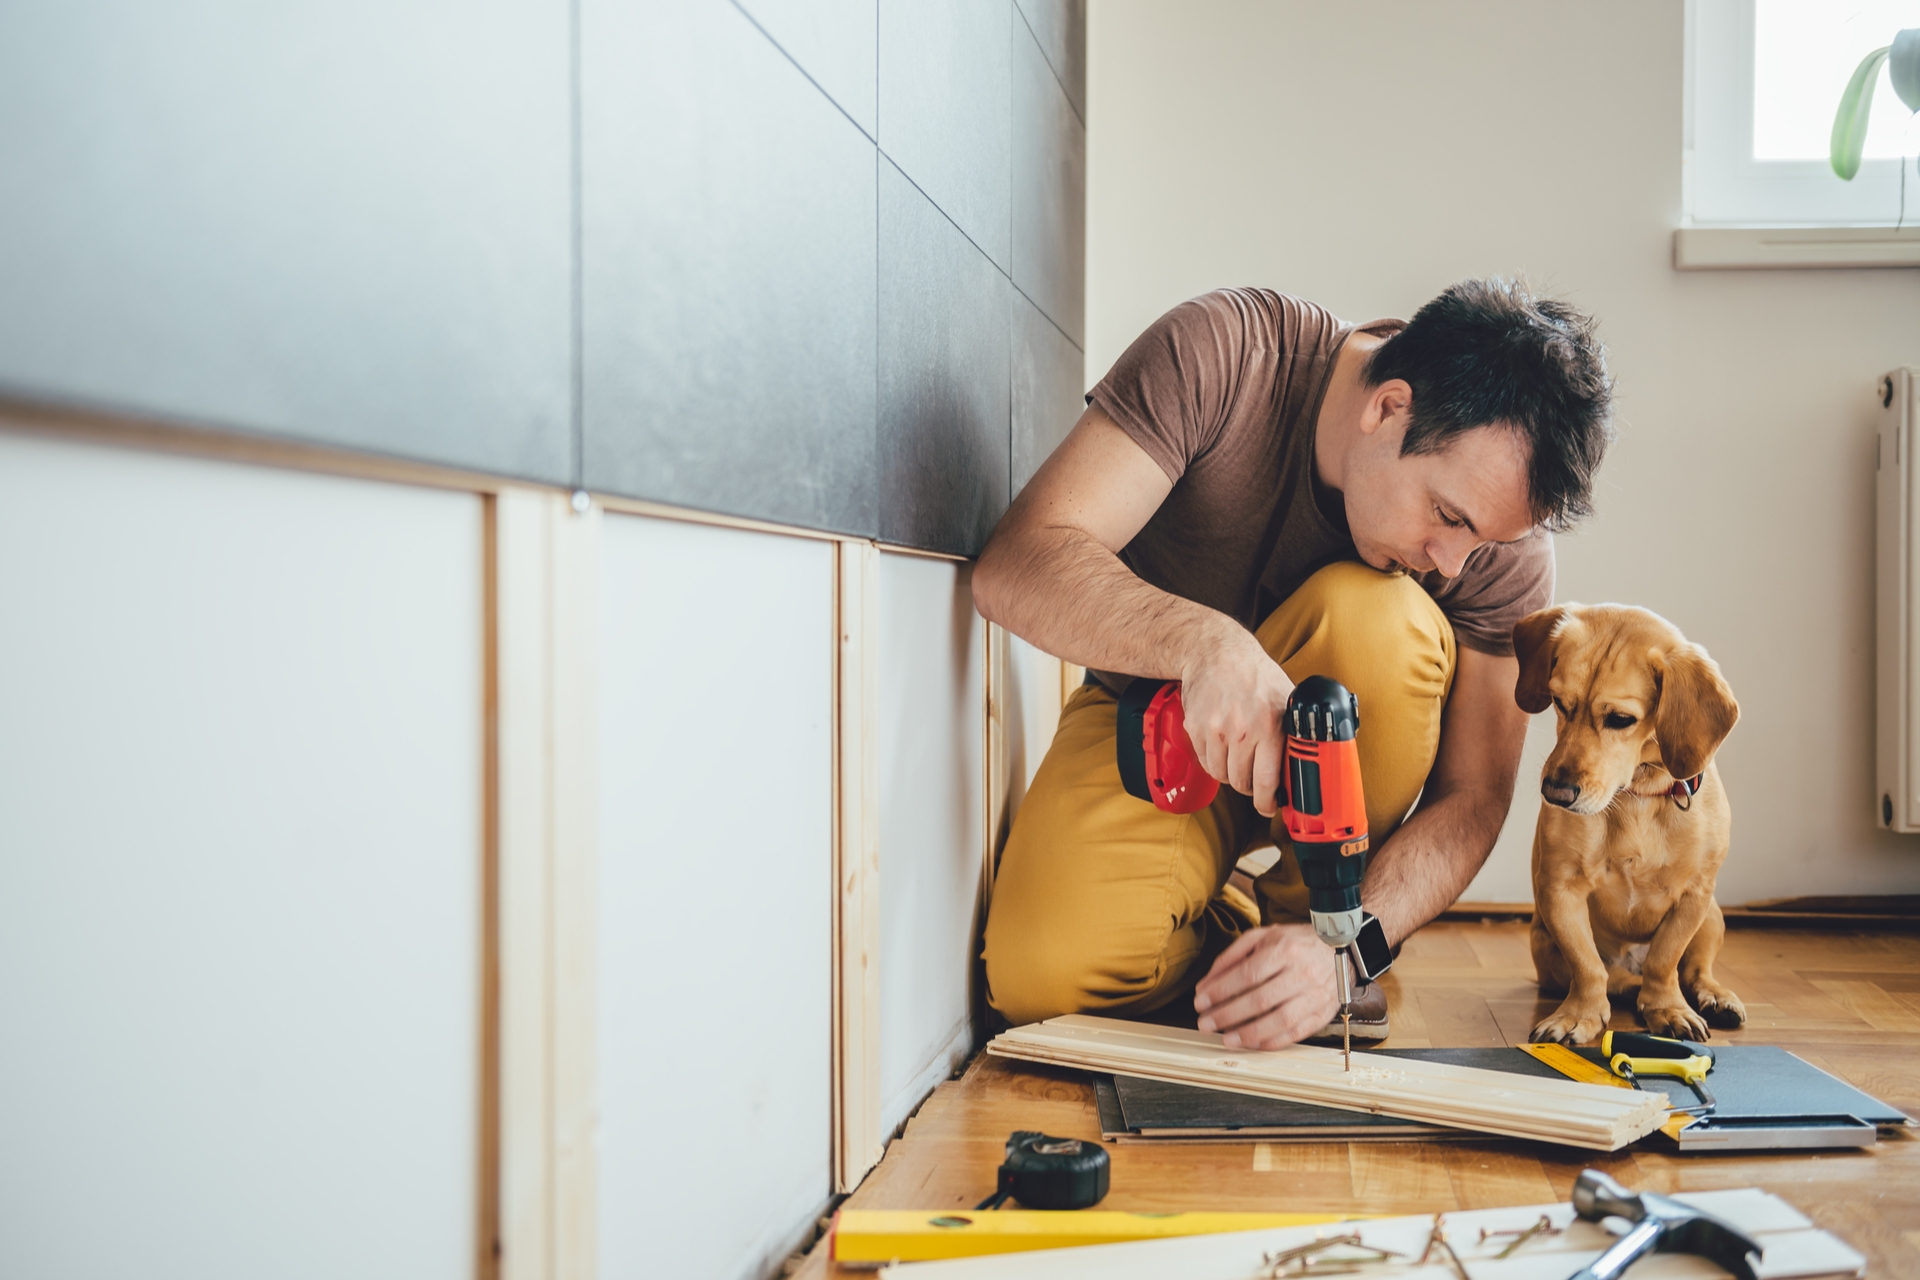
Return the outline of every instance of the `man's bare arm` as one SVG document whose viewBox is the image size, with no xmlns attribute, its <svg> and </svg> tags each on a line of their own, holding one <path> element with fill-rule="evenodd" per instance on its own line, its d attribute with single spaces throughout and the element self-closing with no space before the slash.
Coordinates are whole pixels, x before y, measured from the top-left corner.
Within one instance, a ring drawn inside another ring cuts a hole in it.
<svg viewBox="0 0 1920 1280">
<path fill-rule="evenodd" d="M 1098 407 L 1090 407 L 1003 517 L 979 559 L 973 579 L 974 602 L 984 616 L 1048 652 L 1081 665 L 1161 678 L 1176 677 L 1194 630 L 1208 631 L 1224 620 L 1217 612 L 1149 586 L 1116 557 L 1164 501 L 1173 486 L 1161 468 Z"/>
<path fill-rule="evenodd" d="M 1519 668 L 1515 658 L 1490 655 L 1461 647 L 1452 690 L 1446 706 L 1436 760 L 1416 810 L 1380 848 L 1369 867 L 1363 889 L 1363 905 L 1379 918 L 1390 941 L 1397 944 L 1451 905 L 1466 888 L 1489 855 L 1509 811 L 1528 718 L 1512 698 Z"/>
<path fill-rule="evenodd" d="M 980 614 L 1040 648 L 1077 664 L 1144 677 L 1181 679 L 1188 733 L 1207 772 L 1253 798 L 1261 814 L 1273 815 L 1280 765 L 1278 722 L 1292 684 L 1245 627 L 1220 612 L 1153 587 L 1129 570 L 1116 556 L 1165 500 L 1173 485 L 1157 463 L 1099 408 L 1091 406 L 1002 518 L 972 575 L 974 600 Z"/>
</svg>

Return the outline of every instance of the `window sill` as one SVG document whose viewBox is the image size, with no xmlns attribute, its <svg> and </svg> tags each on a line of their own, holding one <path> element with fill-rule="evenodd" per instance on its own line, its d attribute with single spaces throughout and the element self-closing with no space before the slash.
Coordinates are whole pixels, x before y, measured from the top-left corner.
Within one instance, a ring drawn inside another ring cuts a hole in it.
<svg viewBox="0 0 1920 1280">
<path fill-rule="evenodd" d="M 1808 268 L 1920 268 L 1920 226 L 1907 226 L 1896 231 L 1892 226 L 1849 227 L 1713 226 L 1677 228 L 1674 234 L 1673 265 L 1676 270 Z"/>
</svg>

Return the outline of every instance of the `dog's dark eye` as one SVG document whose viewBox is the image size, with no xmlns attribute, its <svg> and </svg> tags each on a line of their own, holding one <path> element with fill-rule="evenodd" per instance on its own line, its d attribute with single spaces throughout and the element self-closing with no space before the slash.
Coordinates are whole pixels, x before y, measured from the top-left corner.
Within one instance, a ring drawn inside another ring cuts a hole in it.
<svg viewBox="0 0 1920 1280">
<path fill-rule="evenodd" d="M 1570 717 L 1570 713 L 1564 703 L 1557 697 L 1553 699 L 1553 704 L 1557 712 L 1564 717 Z"/>
<path fill-rule="evenodd" d="M 1622 730 L 1630 727 L 1636 723 L 1636 717 L 1616 712 L 1607 714 L 1604 721 L 1604 726 L 1611 730 Z"/>
</svg>

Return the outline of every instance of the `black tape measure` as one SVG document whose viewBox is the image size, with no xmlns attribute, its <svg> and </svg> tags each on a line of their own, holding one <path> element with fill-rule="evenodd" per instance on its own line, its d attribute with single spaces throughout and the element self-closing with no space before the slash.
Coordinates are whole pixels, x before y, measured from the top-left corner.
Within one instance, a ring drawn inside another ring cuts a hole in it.
<svg viewBox="0 0 1920 1280">
<path fill-rule="evenodd" d="M 1013 1132 L 1006 1144 L 1007 1157 L 998 1170 L 998 1191 L 975 1206 L 976 1210 L 994 1209 L 1011 1196 L 1027 1209 L 1070 1210 L 1092 1207 L 1107 1195 L 1110 1182 L 1110 1156 L 1096 1143 L 1050 1136 L 1034 1131 Z"/>
</svg>

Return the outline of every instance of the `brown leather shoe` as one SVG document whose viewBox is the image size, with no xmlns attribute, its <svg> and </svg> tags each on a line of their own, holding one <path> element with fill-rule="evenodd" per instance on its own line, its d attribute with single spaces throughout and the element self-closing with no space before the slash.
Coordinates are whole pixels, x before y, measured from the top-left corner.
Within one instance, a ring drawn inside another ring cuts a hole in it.
<svg viewBox="0 0 1920 1280">
<path fill-rule="evenodd" d="M 1377 982 L 1359 981 L 1354 987 L 1351 1011 L 1351 1038 L 1356 1043 L 1378 1044 L 1389 1036 L 1388 1002 L 1385 991 Z M 1337 1045 L 1343 1040 L 1343 1023 L 1337 1015 L 1326 1028 L 1308 1039 L 1315 1042 L 1329 1040 Z"/>
</svg>

